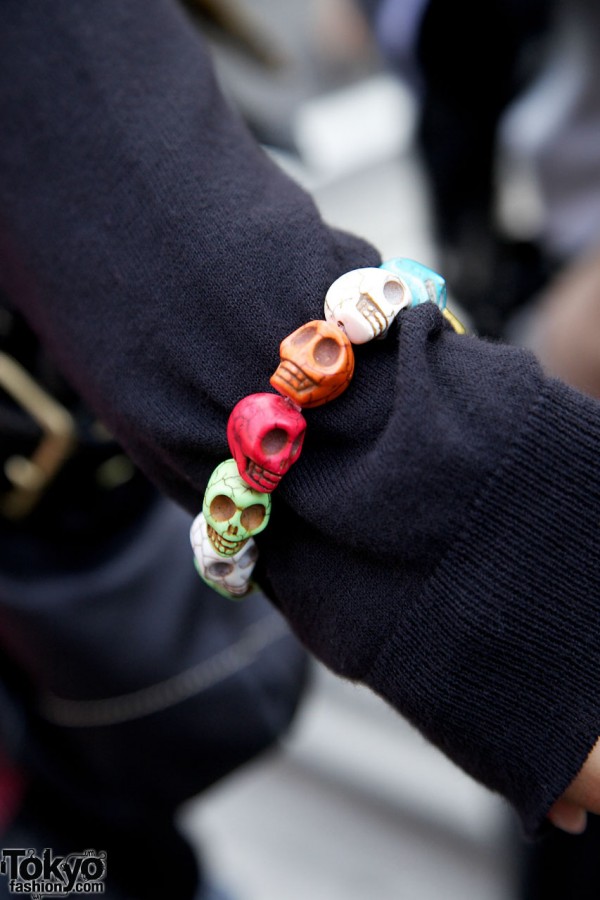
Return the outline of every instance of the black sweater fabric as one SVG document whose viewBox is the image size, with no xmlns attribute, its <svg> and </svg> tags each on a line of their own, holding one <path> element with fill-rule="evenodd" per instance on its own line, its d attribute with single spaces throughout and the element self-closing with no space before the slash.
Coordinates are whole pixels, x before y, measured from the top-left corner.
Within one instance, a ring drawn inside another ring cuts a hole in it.
<svg viewBox="0 0 600 900">
<path fill-rule="evenodd" d="M 272 523 L 260 537 L 259 581 L 305 645 L 333 671 L 371 686 L 467 772 L 514 804 L 528 833 L 537 831 L 549 807 L 575 776 L 600 732 L 599 404 L 544 376 L 529 352 L 452 333 L 433 304 L 406 313 L 385 340 L 356 348 L 356 371 L 349 390 L 331 404 L 307 412 L 308 428 L 303 454 L 273 496 Z M 282 339 L 305 321 L 323 317 L 323 298 L 330 283 L 349 269 L 379 264 L 378 252 L 361 239 L 327 227 L 309 196 L 276 167 L 220 95 L 206 48 L 178 5 L 168 0 L 52 0 L 3 0 L 0 11 L 0 283 L 79 391 L 159 488 L 195 515 L 212 469 L 227 456 L 226 422 L 233 405 L 247 394 L 268 389 Z"/>
</svg>

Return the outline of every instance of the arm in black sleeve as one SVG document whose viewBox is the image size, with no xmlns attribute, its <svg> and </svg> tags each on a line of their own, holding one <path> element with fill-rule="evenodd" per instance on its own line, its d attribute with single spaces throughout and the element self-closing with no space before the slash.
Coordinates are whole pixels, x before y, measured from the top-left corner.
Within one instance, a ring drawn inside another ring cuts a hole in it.
<svg viewBox="0 0 600 900">
<path fill-rule="evenodd" d="M 337 673 L 368 683 L 475 777 L 511 800 L 532 832 L 581 766 L 600 730 L 598 597 L 600 562 L 597 537 L 600 477 L 595 461 L 600 431 L 599 404 L 544 378 L 529 353 L 453 334 L 435 309 L 422 307 L 406 314 L 386 339 L 357 349 L 355 378 L 347 392 L 328 406 L 307 412 L 308 430 L 303 455 L 274 495 L 272 523 L 260 537 L 260 580 L 307 646 Z M 4 0 L 0 10 L 0 282 L 54 355 L 69 378 L 158 487 L 195 514 L 213 466 L 229 455 L 225 438 L 228 412 L 243 395 L 268 389 L 281 339 L 307 320 L 323 317 L 322 300 L 329 284 L 346 270 L 380 262 L 376 251 L 363 241 L 326 227 L 309 197 L 279 171 L 224 102 L 215 84 L 206 49 L 177 6 L 167 0 L 71 4 L 65 0 Z"/>
</svg>

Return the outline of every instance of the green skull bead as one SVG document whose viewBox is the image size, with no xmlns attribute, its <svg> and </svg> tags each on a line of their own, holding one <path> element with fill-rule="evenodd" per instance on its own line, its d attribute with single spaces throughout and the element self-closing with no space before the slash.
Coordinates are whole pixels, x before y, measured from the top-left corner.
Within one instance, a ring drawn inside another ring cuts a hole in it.
<svg viewBox="0 0 600 900">
<path fill-rule="evenodd" d="M 217 552 L 223 556 L 231 556 L 239 551 L 249 538 L 263 531 L 269 520 L 271 505 L 270 495 L 252 489 L 239 474 L 237 463 L 234 459 L 229 459 L 219 464 L 212 474 L 205 493 L 203 504 L 203 513 L 206 520 L 209 539 Z"/>
</svg>

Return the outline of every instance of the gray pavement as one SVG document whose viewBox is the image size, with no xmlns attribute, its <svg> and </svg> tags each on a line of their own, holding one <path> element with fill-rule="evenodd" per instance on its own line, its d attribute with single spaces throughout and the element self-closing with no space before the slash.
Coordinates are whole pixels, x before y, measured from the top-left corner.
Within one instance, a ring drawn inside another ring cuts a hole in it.
<svg viewBox="0 0 600 900">
<path fill-rule="evenodd" d="M 185 827 L 196 841 L 216 878 L 240 900 L 480 900 L 508 900 L 511 894 L 514 858 L 511 852 L 511 817 L 499 801 L 462 774 L 376 698 L 363 689 L 342 683 L 319 667 L 317 680 L 292 733 L 280 749 L 232 778 L 185 809 Z"/>
</svg>

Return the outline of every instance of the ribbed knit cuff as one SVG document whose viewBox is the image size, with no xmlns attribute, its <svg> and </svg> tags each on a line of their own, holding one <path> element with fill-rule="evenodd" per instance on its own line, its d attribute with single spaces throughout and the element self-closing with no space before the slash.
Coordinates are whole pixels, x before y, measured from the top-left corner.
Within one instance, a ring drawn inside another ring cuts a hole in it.
<svg viewBox="0 0 600 900">
<path fill-rule="evenodd" d="M 536 834 L 549 808 L 577 774 L 600 733 L 600 546 L 598 531 L 600 515 L 600 423 L 599 404 L 552 380 L 547 383 L 500 465 L 477 494 L 464 530 L 457 536 L 419 599 L 401 607 L 399 621 L 365 681 L 396 706 L 461 767 L 509 800 L 519 812 L 526 834 Z"/>
</svg>

